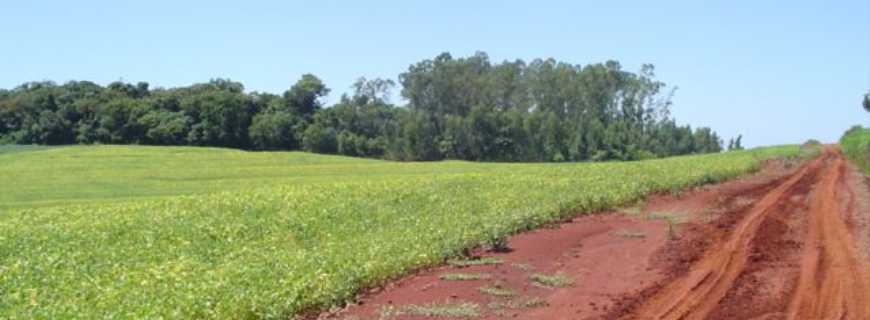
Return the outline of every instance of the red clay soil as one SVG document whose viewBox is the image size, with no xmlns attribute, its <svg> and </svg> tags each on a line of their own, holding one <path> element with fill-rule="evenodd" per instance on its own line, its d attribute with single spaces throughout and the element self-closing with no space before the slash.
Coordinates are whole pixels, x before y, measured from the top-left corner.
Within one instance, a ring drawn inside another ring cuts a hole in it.
<svg viewBox="0 0 870 320">
<path fill-rule="evenodd" d="M 788 310 L 788 319 L 842 319 L 846 318 L 863 319 L 870 319 L 870 289 L 864 261 L 857 252 L 854 239 L 845 221 L 849 218 L 843 216 L 842 205 L 836 194 L 843 189 L 843 180 L 845 169 L 843 156 L 829 157 L 826 168 L 811 202 L 809 220 L 809 231 L 803 257 L 798 285 Z M 854 199 L 854 192 L 845 192 L 851 195 L 850 199 Z"/>
<path fill-rule="evenodd" d="M 846 168 L 842 155 L 834 147 L 826 147 L 822 156 L 806 165 L 767 193 L 748 210 L 734 215 L 740 217 L 728 230 L 725 237 L 708 246 L 701 257 L 685 272 L 676 275 L 647 290 L 645 295 L 635 296 L 608 317 L 628 319 L 870 319 L 870 288 L 867 281 L 868 265 L 858 252 L 852 229 L 847 224 L 857 213 L 851 184 L 844 183 Z"/>
<path fill-rule="evenodd" d="M 476 256 L 499 258 L 502 263 L 466 267 L 446 266 L 425 270 L 360 296 L 358 302 L 338 311 L 320 315 L 320 319 L 432 319 L 432 315 L 423 315 L 414 306 L 447 307 L 437 312 L 448 313 L 461 304 L 473 307 L 477 311 L 476 319 L 870 319 L 870 278 L 860 235 L 853 236 L 854 228 L 870 222 L 870 213 L 860 213 L 866 202 L 862 197 L 867 188 L 854 192 L 852 187 L 860 178 L 847 179 L 855 170 L 847 167 L 839 150 L 828 146 L 821 157 L 797 167 L 787 162 L 770 162 L 760 173 L 717 185 L 701 187 L 676 195 L 655 195 L 638 207 L 577 218 L 559 225 L 514 236 L 509 239 L 510 252 L 500 253 L 477 251 Z M 551 287 L 532 281 L 532 275 L 561 275 L 570 280 L 568 284 Z M 485 275 L 483 279 L 458 281 L 442 280 L 440 276 L 458 274 Z M 481 288 L 497 288 L 496 292 L 485 292 Z"/>
</svg>

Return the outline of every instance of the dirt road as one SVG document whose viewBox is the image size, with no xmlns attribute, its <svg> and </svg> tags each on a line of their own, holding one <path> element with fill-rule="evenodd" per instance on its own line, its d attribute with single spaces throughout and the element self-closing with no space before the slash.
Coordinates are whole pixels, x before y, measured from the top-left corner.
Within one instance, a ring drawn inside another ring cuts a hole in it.
<svg viewBox="0 0 870 320">
<path fill-rule="evenodd" d="M 870 218 L 868 181 L 849 166 L 836 147 L 826 147 L 820 157 L 799 165 L 781 162 L 769 163 L 760 174 L 713 186 L 703 187 L 678 195 L 653 196 L 643 205 L 601 215 L 581 217 L 560 225 L 515 236 L 508 241 L 512 251 L 505 253 L 477 252 L 481 256 L 497 259 L 491 264 L 468 266 L 445 266 L 421 272 L 362 296 L 359 303 L 320 317 L 334 319 L 429 319 L 433 317 L 466 316 L 483 319 L 870 319 L 870 269 L 867 262 L 868 245 L 866 225 Z"/>
<path fill-rule="evenodd" d="M 870 319 L 870 288 L 867 281 L 867 270 L 865 262 L 857 253 L 854 240 L 845 220 L 843 208 L 837 196 L 839 192 L 847 193 L 854 198 L 854 193 L 843 183 L 844 169 L 844 161 L 841 156 L 830 157 L 810 204 L 809 231 L 802 261 L 798 285 L 788 309 L 788 319 Z"/>
</svg>

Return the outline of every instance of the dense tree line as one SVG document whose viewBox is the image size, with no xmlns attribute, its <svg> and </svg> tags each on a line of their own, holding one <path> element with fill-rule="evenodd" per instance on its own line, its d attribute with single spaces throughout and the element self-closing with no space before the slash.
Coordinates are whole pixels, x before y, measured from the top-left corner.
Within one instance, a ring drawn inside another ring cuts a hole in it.
<svg viewBox="0 0 870 320">
<path fill-rule="evenodd" d="M 281 95 L 245 91 L 241 83 L 223 79 L 177 88 L 150 88 L 148 83 L 114 82 L 104 87 L 88 81 L 71 81 L 61 85 L 50 82 L 30 82 L 10 90 L 0 90 L 0 143 L 37 144 L 133 144 L 214 146 L 261 150 L 296 150 L 401 160 L 459 159 L 493 161 L 537 161 L 630 160 L 692 153 L 721 152 L 722 140 L 711 129 L 677 125 L 669 113 L 671 91 L 663 92 L 665 84 L 654 79 L 653 66 L 646 65 L 637 73 L 624 71 L 616 61 L 582 66 L 551 60 L 491 62 L 485 53 L 457 59 L 446 53 L 412 65 L 398 77 L 405 106 L 391 104 L 388 97 L 397 84 L 391 80 L 362 78 L 354 84 L 352 95 L 343 95 L 338 103 L 324 108 L 322 98 L 330 91 L 320 79 L 308 73 Z M 739 139 L 730 148 L 740 148 Z"/>
</svg>

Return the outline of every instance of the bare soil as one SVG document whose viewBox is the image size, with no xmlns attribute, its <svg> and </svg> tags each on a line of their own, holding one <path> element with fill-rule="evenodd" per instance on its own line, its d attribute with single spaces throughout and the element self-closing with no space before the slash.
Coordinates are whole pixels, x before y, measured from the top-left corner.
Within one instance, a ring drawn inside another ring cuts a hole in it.
<svg viewBox="0 0 870 320">
<path fill-rule="evenodd" d="M 870 181 L 846 162 L 836 147 L 827 147 L 820 157 L 799 165 L 778 161 L 768 162 L 759 173 L 720 184 L 701 187 L 675 195 L 662 194 L 649 197 L 642 205 L 592 215 L 580 216 L 562 224 L 513 236 L 508 240 L 509 252 L 476 251 L 473 258 L 498 258 L 501 263 L 470 266 L 445 265 L 416 273 L 361 295 L 357 302 L 343 309 L 318 315 L 320 319 L 429 319 L 450 316 L 452 308 L 472 306 L 476 319 L 870 319 L 870 272 L 867 261 L 870 251 Z M 431 315 L 413 311 L 414 307 L 442 307 Z M 541 276 L 559 280 L 555 284 L 534 280 Z M 481 277 L 473 280 L 447 280 L 457 276 Z"/>
</svg>

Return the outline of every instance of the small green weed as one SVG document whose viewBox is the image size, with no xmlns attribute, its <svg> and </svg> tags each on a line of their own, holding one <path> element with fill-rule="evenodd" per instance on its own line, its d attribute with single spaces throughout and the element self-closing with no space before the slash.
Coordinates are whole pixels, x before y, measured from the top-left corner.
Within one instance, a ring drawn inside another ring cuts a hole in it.
<svg viewBox="0 0 870 320">
<path fill-rule="evenodd" d="M 516 295 L 515 291 L 497 284 L 491 285 L 478 288 L 480 292 L 493 296 L 502 297 L 512 296 Z"/>
<path fill-rule="evenodd" d="M 487 305 L 488 308 L 493 310 L 508 309 L 528 309 L 541 307 L 549 305 L 546 301 L 538 297 L 533 297 L 531 298 L 527 298 L 517 299 L 505 301 L 496 301 L 492 302 Z"/>
<path fill-rule="evenodd" d="M 482 257 L 474 259 L 452 259 L 447 261 L 448 264 L 453 266 L 460 267 L 464 267 L 482 265 L 492 265 L 499 264 L 503 263 L 503 260 L 498 258 L 492 257 Z"/>
<path fill-rule="evenodd" d="M 564 287 L 572 284 L 572 280 L 560 272 L 553 275 L 549 275 L 541 273 L 536 273 L 531 275 L 530 279 L 534 284 L 545 287 Z"/>
<path fill-rule="evenodd" d="M 478 304 L 467 302 L 461 303 L 450 303 L 440 304 L 436 303 L 420 305 L 411 305 L 401 308 L 403 314 L 406 314 L 414 316 L 435 317 L 452 318 L 468 318 L 480 316 L 480 308 Z"/>
<path fill-rule="evenodd" d="M 482 273 L 447 273 L 439 276 L 440 280 L 451 281 L 464 281 L 483 280 L 492 278 L 490 274 Z"/>
</svg>

